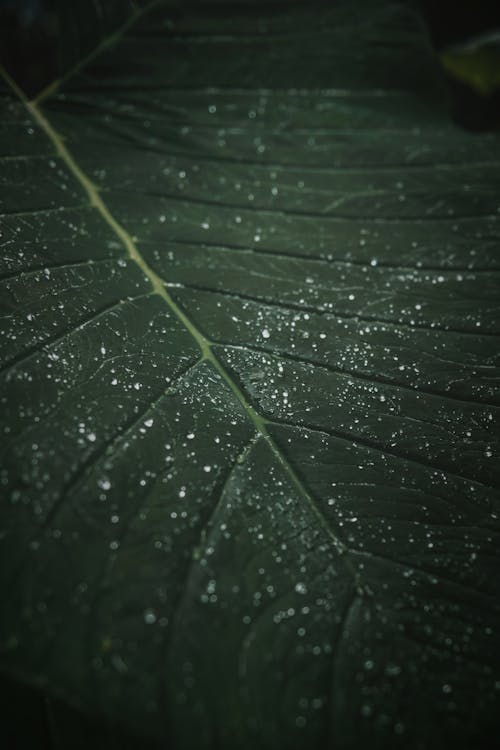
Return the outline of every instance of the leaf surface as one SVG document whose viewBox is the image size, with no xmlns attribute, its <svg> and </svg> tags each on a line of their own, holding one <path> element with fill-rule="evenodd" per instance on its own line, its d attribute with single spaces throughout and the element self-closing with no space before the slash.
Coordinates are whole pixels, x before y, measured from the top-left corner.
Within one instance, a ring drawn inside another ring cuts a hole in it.
<svg viewBox="0 0 500 750">
<path fill-rule="evenodd" d="M 115 720 L 143 737 L 170 740 L 179 748 L 388 748 L 478 747 L 497 725 L 499 677 L 498 522 L 499 306 L 498 135 L 470 137 L 448 122 L 434 60 L 416 17 L 404 7 L 369 0 L 355 19 L 347 2 L 330 7 L 233 4 L 197 6 L 176 14 L 161 4 L 143 15 L 129 31 L 36 105 L 19 99 L 7 75 L 2 92 L 2 430 L 2 617 L 1 662 L 5 671 L 95 715 Z"/>
</svg>

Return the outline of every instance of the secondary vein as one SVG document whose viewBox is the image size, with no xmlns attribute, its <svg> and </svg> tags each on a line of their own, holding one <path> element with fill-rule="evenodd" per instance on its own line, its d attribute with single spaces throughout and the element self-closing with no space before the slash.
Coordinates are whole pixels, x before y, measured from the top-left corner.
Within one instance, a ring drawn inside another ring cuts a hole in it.
<svg viewBox="0 0 500 750">
<path fill-rule="evenodd" d="M 84 67 L 107 48 L 112 46 L 122 37 L 125 32 L 143 16 L 164 0 L 154 0 L 142 8 L 140 8 L 128 18 L 126 22 L 112 34 L 106 37 L 86 56 L 79 61 L 62 76 L 54 80 L 38 93 L 32 103 L 38 105 L 51 95 L 55 93 L 65 81 Z"/>
</svg>

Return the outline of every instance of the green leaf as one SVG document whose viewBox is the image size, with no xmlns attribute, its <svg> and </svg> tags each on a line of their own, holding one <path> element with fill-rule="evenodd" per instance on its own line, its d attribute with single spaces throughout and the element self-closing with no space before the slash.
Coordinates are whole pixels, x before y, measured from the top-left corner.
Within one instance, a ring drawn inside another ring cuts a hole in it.
<svg viewBox="0 0 500 750">
<path fill-rule="evenodd" d="M 469 86 L 480 95 L 485 97 L 490 96 L 500 89 L 500 42 L 469 47 L 468 46 L 452 48 L 442 53 L 441 60 L 445 69 L 455 78 Z"/>
<path fill-rule="evenodd" d="M 498 728 L 500 647 L 498 566 L 499 442 L 499 137 L 466 135 L 448 122 L 438 70 L 418 18 L 403 5 L 364 0 L 356 16 L 349 5 L 200 4 L 175 17 L 160 3 L 65 81 L 29 103 L 6 73 L 2 90 L 2 459 L 0 664 L 9 677 L 139 738 L 137 748 L 154 739 L 178 749 L 412 748 L 484 747 Z M 71 746 L 70 734 L 62 718 L 51 736 L 54 748 Z"/>
</svg>

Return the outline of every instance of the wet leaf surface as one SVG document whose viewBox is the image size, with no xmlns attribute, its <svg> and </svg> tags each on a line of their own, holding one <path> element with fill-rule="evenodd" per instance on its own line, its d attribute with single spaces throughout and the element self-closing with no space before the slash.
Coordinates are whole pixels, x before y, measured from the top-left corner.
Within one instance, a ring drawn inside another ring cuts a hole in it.
<svg viewBox="0 0 500 750">
<path fill-rule="evenodd" d="M 1 90 L 2 181 L 2 356 L 1 665 L 5 672 L 97 717 L 108 718 L 144 738 L 169 740 L 177 748 L 415 748 L 482 747 L 498 725 L 500 678 L 498 555 L 499 451 L 499 137 L 471 136 L 451 125 L 443 104 L 439 72 L 418 19 L 407 8 L 369 0 L 355 19 L 348 3 L 330 6 L 225 4 L 175 11 L 161 3 L 36 105 L 21 101 L 6 79 Z"/>
</svg>

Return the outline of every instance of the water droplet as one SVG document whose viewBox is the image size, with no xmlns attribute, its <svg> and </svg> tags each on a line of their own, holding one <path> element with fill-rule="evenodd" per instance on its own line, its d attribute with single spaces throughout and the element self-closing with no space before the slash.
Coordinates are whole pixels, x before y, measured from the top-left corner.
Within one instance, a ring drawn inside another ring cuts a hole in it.
<svg viewBox="0 0 500 750">
<path fill-rule="evenodd" d="M 144 621 L 145 623 L 150 625 L 155 623 L 157 618 L 155 612 L 151 609 L 149 608 L 144 611 Z"/>
</svg>

